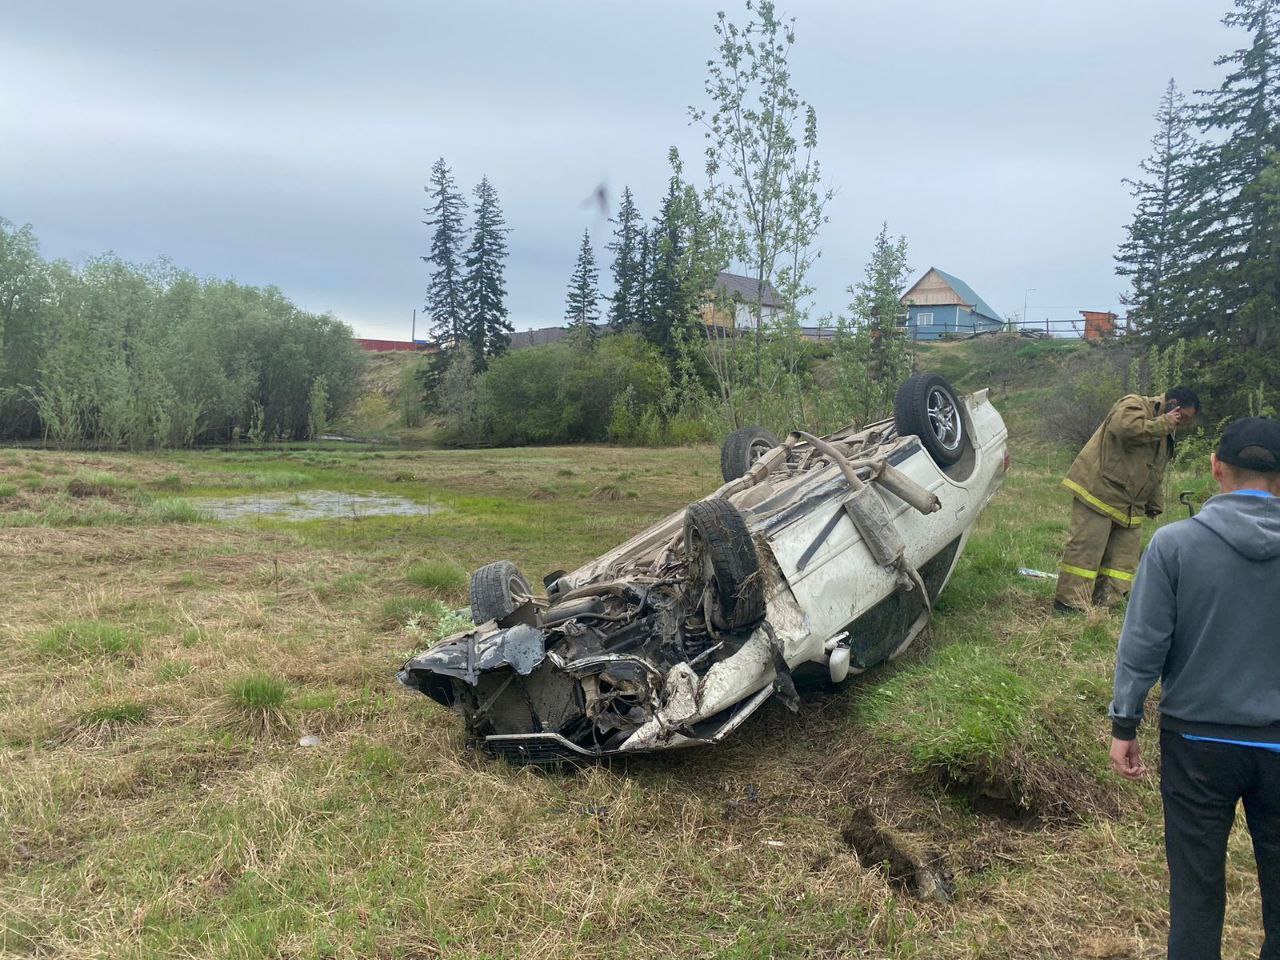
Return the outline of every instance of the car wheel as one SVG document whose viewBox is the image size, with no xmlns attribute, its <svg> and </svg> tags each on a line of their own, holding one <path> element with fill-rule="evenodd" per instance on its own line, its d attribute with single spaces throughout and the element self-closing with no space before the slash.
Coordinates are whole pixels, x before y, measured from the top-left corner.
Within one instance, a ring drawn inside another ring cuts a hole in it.
<svg viewBox="0 0 1280 960">
<path fill-rule="evenodd" d="M 904 381 L 897 392 L 894 405 L 895 421 L 899 435 L 916 435 L 937 464 L 944 467 L 953 465 L 960 460 L 969 441 L 959 400 L 954 389 L 945 378 L 936 374 L 916 374 Z"/>
<path fill-rule="evenodd" d="M 488 564 L 472 574 L 469 591 L 473 623 L 479 624 L 507 617 L 523 604 L 534 593 L 530 584 L 511 561 L 503 560 Z"/>
<path fill-rule="evenodd" d="M 730 434 L 723 444 L 721 457 L 722 477 L 727 482 L 743 476 L 758 459 L 779 443 L 778 439 L 767 429 L 757 426 L 749 426 L 737 430 Z"/>
<path fill-rule="evenodd" d="M 718 629 L 734 632 L 753 630 L 765 617 L 765 601 L 763 580 L 755 546 L 742 515 L 726 500 L 714 499 L 692 503 L 687 510 L 684 529 L 685 547 L 694 589 L 712 586 L 714 603 L 711 620 Z"/>
</svg>

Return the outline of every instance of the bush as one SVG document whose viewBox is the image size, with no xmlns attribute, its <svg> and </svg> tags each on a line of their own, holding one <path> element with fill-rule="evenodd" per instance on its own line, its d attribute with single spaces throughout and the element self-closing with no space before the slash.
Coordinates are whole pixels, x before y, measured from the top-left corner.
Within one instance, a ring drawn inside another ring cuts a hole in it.
<svg viewBox="0 0 1280 960">
<path fill-rule="evenodd" d="M 670 383 L 668 368 L 659 350 L 635 334 L 620 334 L 604 337 L 594 347 L 564 342 L 510 352 L 492 360 L 487 371 L 475 380 L 475 416 L 467 440 L 501 445 L 547 444 L 618 439 L 622 442 L 659 443 L 662 438 L 661 403 Z M 628 410 L 620 413 L 616 404 L 622 399 Z"/>
<path fill-rule="evenodd" d="M 1131 354 L 1125 350 L 1100 347 L 1071 352 L 1059 366 L 1051 388 L 1046 392 L 1040 405 L 1041 427 L 1046 439 L 1080 448 L 1086 443 L 1120 397 L 1131 391 L 1126 388 L 1126 375 Z"/>
<path fill-rule="evenodd" d="M 365 394 L 357 400 L 348 416 L 337 425 L 337 429 L 359 436 L 366 436 L 383 432 L 391 425 L 395 415 L 388 399 L 380 393 Z"/>
</svg>

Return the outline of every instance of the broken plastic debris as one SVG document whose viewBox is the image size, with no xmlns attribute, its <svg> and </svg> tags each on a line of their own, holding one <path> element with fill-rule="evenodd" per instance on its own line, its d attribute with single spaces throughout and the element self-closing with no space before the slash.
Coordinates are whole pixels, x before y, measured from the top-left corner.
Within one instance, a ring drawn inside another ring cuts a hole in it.
<svg viewBox="0 0 1280 960">
<path fill-rule="evenodd" d="M 306 747 L 315 747 L 321 745 L 321 737 L 314 735 L 303 735 L 298 742 L 299 746 Z"/>
<path fill-rule="evenodd" d="M 1058 579 L 1058 574 L 1046 572 L 1024 567 L 1018 569 L 1018 574 L 1022 576 L 1037 579 L 1054 580 Z"/>
</svg>

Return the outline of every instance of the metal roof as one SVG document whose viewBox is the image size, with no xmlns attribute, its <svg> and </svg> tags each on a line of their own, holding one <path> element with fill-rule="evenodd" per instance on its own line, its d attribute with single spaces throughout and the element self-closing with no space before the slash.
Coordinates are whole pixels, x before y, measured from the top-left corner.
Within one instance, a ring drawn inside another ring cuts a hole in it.
<svg viewBox="0 0 1280 960">
<path fill-rule="evenodd" d="M 936 272 L 952 289 L 961 299 L 964 304 L 972 307 L 975 313 L 998 322 L 1004 322 L 1002 317 L 988 304 L 967 284 L 958 278 L 935 267 L 930 267 L 917 283 L 904 295 L 904 299 L 930 272 Z"/>
<path fill-rule="evenodd" d="M 716 275 L 716 288 L 718 292 L 724 292 L 730 297 L 746 303 L 755 303 L 757 296 L 757 290 L 761 290 L 760 302 L 763 307 L 780 308 L 784 306 L 779 293 L 767 280 L 760 287 L 754 278 L 745 277 L 721 271 Z"/>
</svg>

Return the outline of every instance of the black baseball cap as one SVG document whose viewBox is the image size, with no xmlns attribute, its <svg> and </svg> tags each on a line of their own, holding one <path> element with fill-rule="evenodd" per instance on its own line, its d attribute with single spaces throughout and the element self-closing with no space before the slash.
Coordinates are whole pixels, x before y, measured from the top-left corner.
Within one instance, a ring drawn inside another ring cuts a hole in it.
<svg viewBox="0 0 1280 960">
<path fill-rule="evenodd" d="M 1271 473 L 1280 471 L 1280 421 L 1271 418 L 1252 417 L 1238 419 L 1229 424 L 1222 434 L 1216 454 L 1219 461 L 1250 471 Z"/>
</svg>

